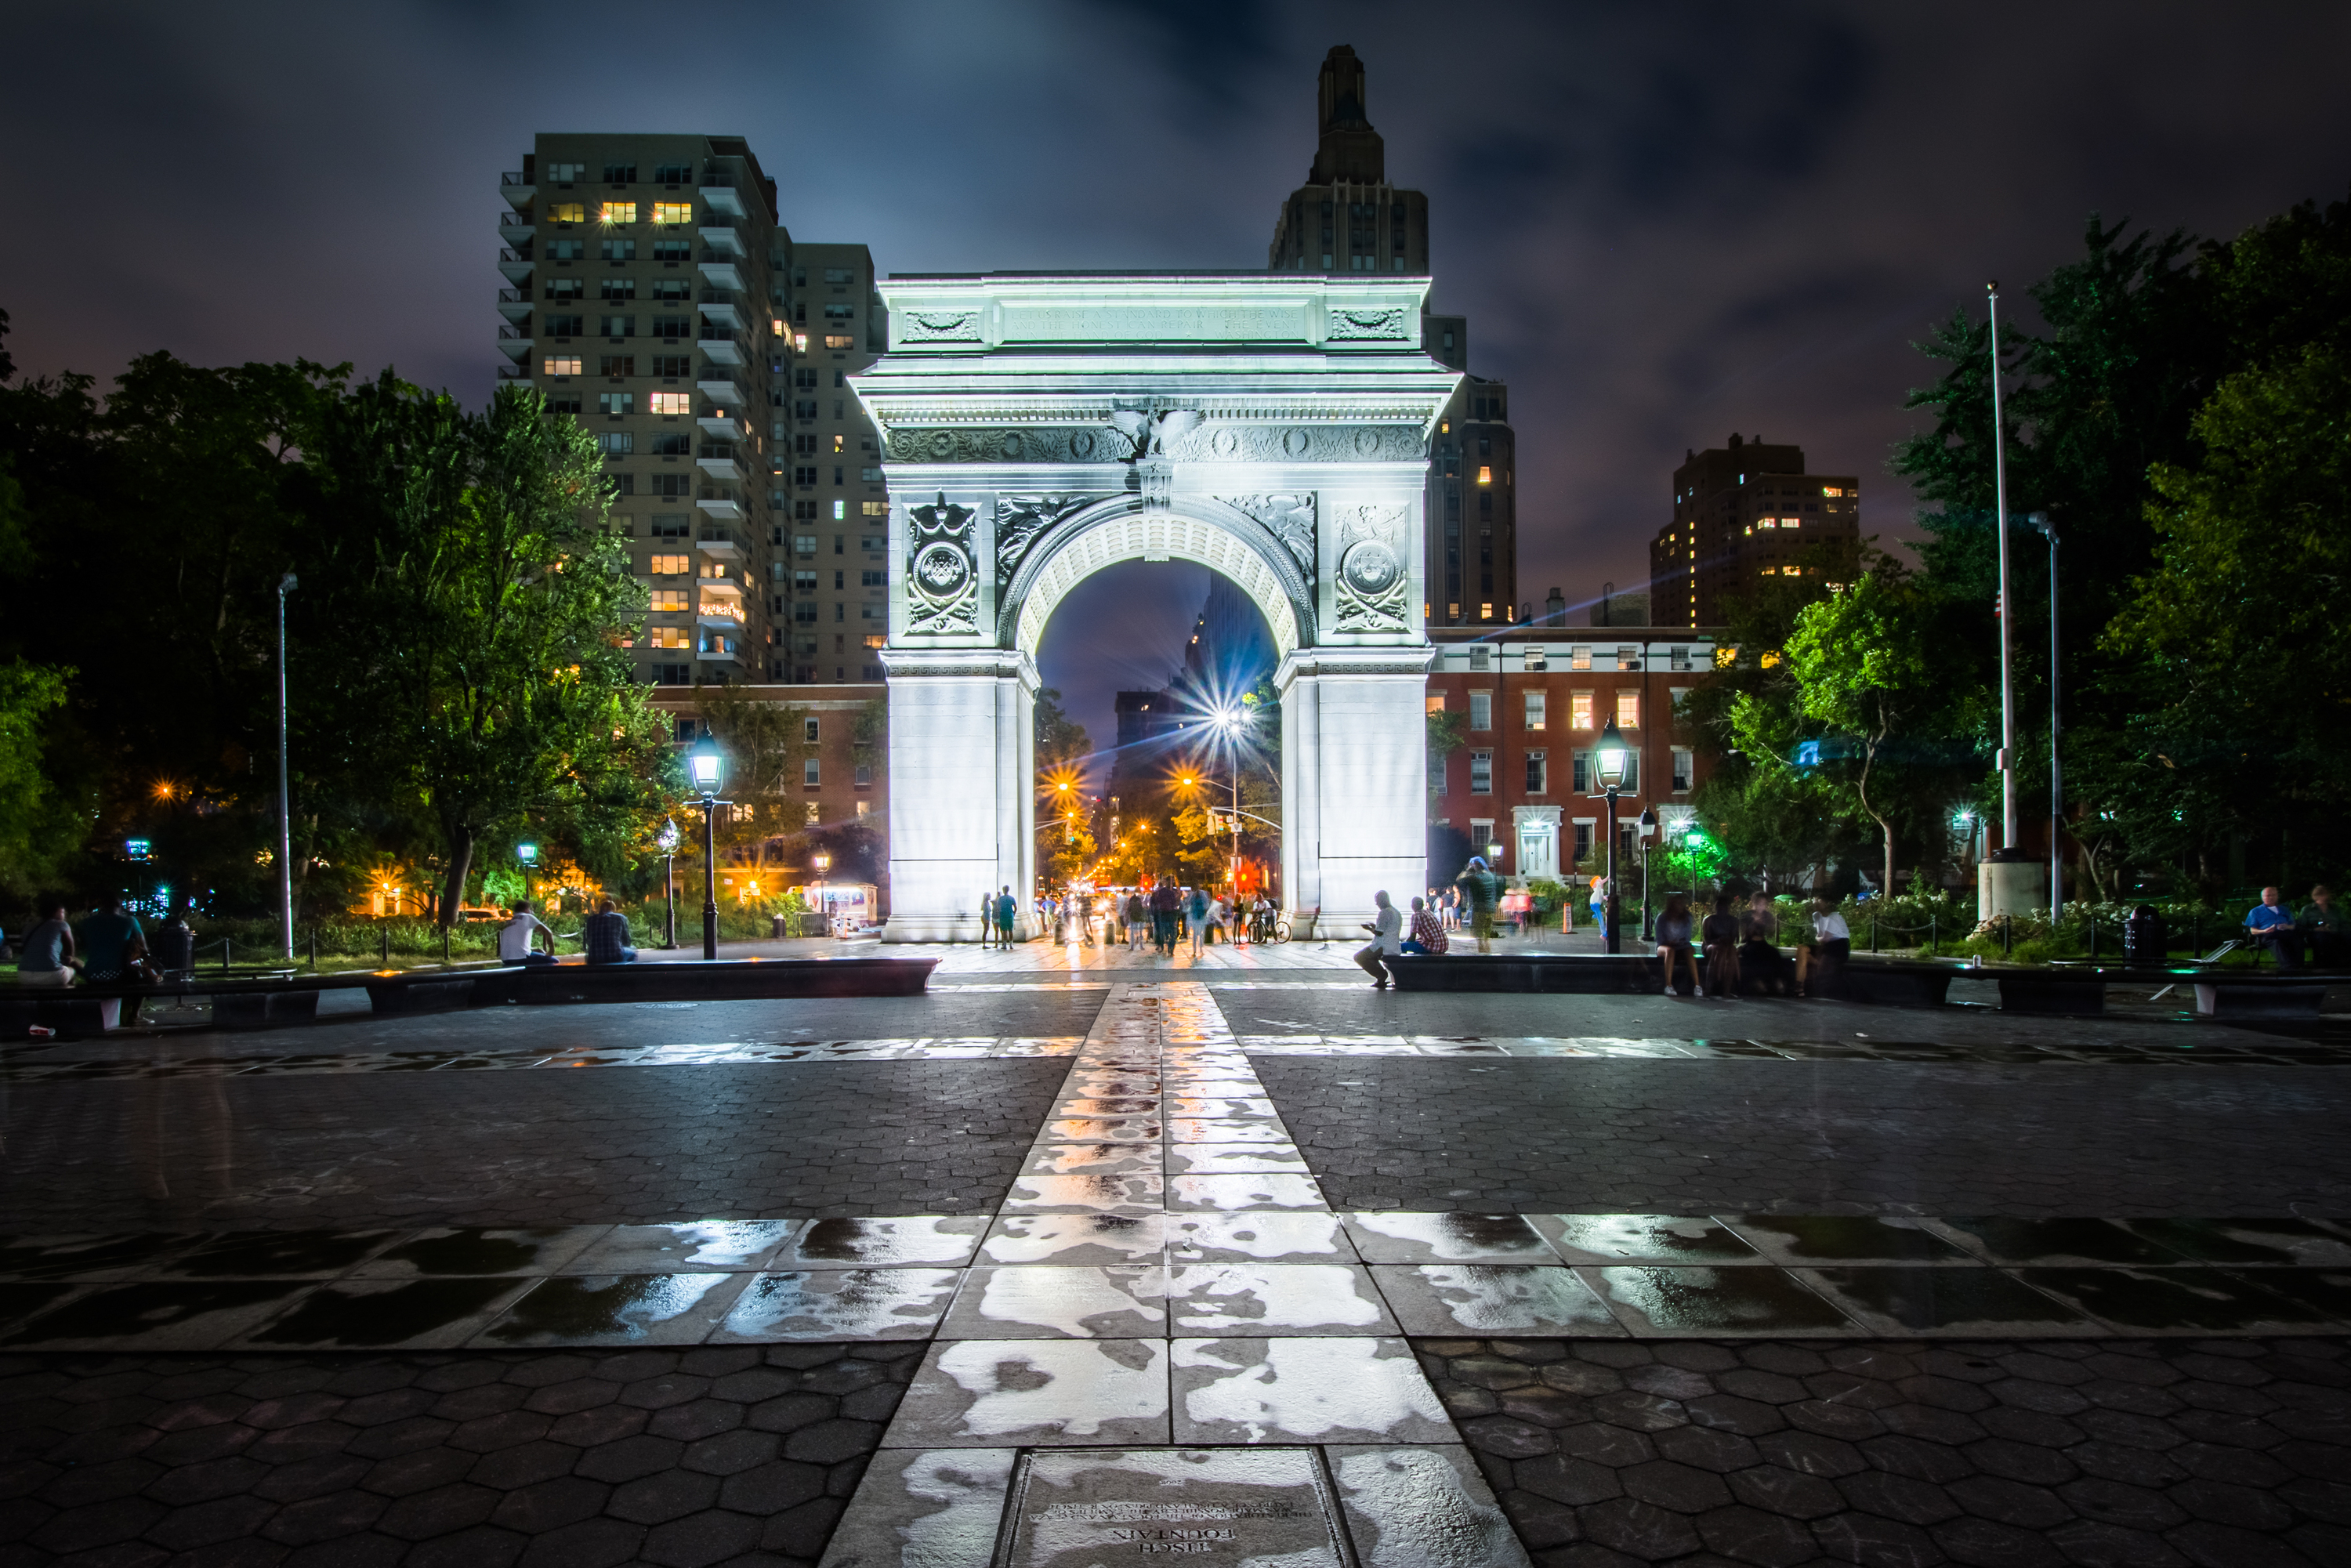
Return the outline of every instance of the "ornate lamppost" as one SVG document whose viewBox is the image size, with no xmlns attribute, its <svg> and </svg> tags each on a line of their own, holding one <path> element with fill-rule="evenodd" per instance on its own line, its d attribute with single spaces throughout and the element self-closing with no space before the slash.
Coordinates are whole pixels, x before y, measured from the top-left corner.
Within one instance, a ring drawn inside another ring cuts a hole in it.
<svg viewBox="0 0 2351 1568">
<path fill-rule="evenodd" d="M 664 857 L 664 899 L 665 930 L 664 946 L 665 950 L 675 948 L 675 925 L 674 859 L 681 836 L 674 819 L 665 819 L 664 827 L 657 835 L 656 841 Z"/>
<path fill-rule="evenodd" d="M 1619 924 L 1617 800 L 1625 777 L 1629 747 L 1613 716 L 1599 736 L 1594 754 L 1598 779 L 1605 794 L 1606 814 L 1604 829 L 1607 835 L 1606 845 L 1604 941 L 1604 951 L 1612 955 L 1619 952 Z"/>
<path fill-rule="evenodd" d="M 812 857 L 812 863 L 818 874 L 817 890 L 818 912 L 827 936 L 831 935 L 830 911 L 824 896 L 824 879 L 832 860 L 829 853 L 820 852 Z"/>
<path fill-rule="evenodd" d="M 687 754 L 690 778 L 705 813 L 705 901 L 703 912 L 703 957 L 711 962 L 716 959 L 717 925 L 715 863 L 715 813 L 717 806 L 730 803 L 718 798 L 726 769 L 726 758 L 712 738 L 706 737 Z"/>
</svg>

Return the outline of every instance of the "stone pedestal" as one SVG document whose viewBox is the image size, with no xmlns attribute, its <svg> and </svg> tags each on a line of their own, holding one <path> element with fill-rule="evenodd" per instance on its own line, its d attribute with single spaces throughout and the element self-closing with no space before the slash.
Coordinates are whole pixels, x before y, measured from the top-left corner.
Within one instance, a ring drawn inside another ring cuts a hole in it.
<svg viewBox="0 0 2351 1568">
<path fill-rule="evenodd" d="M 1016 931 L 1023 939 L 1034 934 L 1034 695 L 1039 685 L 1034 664 L 1025 653 L 987 649 L 889 649 L 882 654 L 889 675 L 889 830 L 893 903 L 883 938 L 890 942 L 978 941 L 981 899 L 1008 885 L 1022 913 Z"/>
<path fill-rule="evenodd" d="M 1296 650 L 1285 657 L 1275 679 L 1282 704 L 1286 812 L 1282 846 L 1285 902 L 1294 915 L 1321 907 L 1318 929 L 1350 937 L 1374 914 L 1374 894 L 1384 889 L 1400 910 L 1423 888 L 1426 857 L 1426 677 L 1431 653 L 1427 648 L 1323 648 Z"/>
<path fill-rule="evenodd" d="M 1993 858 L 1979 863 L 1979 921 L 2007 915 L 2029 917 L 2047 911 L 2045 865 L 2035 860 L 2004 860 Z"/>
</svg>

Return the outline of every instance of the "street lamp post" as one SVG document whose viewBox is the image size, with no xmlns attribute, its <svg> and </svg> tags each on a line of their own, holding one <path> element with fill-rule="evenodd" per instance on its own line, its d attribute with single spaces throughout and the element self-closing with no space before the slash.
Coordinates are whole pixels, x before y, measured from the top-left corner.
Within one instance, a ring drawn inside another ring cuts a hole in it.
<svg viewBox="0 0 2351 1568">
<path fill-rule="evenodd" d="M 2063 790 L 2059 745 L 2060 725 L 2060 642 L 2057 555 L 2058 538 L 2047 511 L 2028 513 L 2025 521 L 2045 536 L 2049 548 L 2050 694 L 2050 756 L 2051 776 L 2049 864 L 2051 920 L 2053 930 L 2062 915 L 2062 884 L 2059 835 L 2062 814 Z"/>
<path fill-rule="evenodd" d="M 286 596 L 298 586 L 297 576 L 290 571 L 283 574 L 277 590 L 277 622 L 278 731 L 278 808 L 280 836 L 278 853 L 284 956 L 290 962 L 294 955 L 294 944 L 290 841 L 290 795 L 288 757 L 288 697 Z"/>
<path fill-rule="evenodd" d="M 681 836 L 674 819 L 665 819 L 664 826 L 657 836 L 656 841 L 664 857 L 664 950 L 673 950 L 675 946 L 675 922 L 674 859 Z"/>
<path fill-rule="evenodd" d="M 1605 953 L 1619 953 L 1619 930 L 1618 854 L 1616 812 L 1619 789 L 1623 785 L 1629 747 L 1612 715 L 1598 738 L 1594 752 L 1598 779 L 1605 794 L 1606 814 L 1604 825 L 1606 840 L 1604 944 Z"/>
<path fill-rule="evenodd" d="M 691 781 L 698 792 L 705 817 L 705 900 L 703 913 L 703 956 L 705 961 L 716 960 L 717 925 L 715 865 L 715 813 L 716 806 L 729 803 L 718 798 L 726 768 L 725 756 L 707 736 L 687 754 Z"/>
<path fill-rule="evenodd" d="M 830 936 L 830 912 L 824 897 L 825 875 L 829 869 L 831 858 L 829 853 L 820 852 L 812 856 L 812 864 L 818 875 L 817 893 L 818 912 Z"/>
<path fill-rule="evenodd" d="M 1658 819 L 1654 808 L 1646 806 L 1639 819 L 1638 835 L 1641 841 L 1643 882 L 1642 915 L 1642 936 L 1645 945 L 1652 938 L 1650 880 L 1650 857 L 1653 838 L 1658 831 Z"/>
<path fill-rule="evenodd" d="M 1997 314 L 1998 282 L 1987 284 L 1990 329 L 1991 378 L 1995 465 L 1995 523 L 1997 534 L 2001 727 L 2001 744 L 1999 758 L 2002 793 L 2002 849 L 2013 850 L 2017 845 L 2018 818 L 2015 787 L 2014 695 L 2011 626 L 2009 543 L 2005 481 L 2004 440 Z"/>
<path fill-rule="evenodd" d="M 1214 723 L 1227 740 L 1231 775 L 1232 812 L 1232 850 L 1229 879 L 1235 905 L 1238 910 L 1240 895 L 1238 882 L 1239 845 L 1241 814 L 1238 801 L 1238 747 L 1242 716 L 1238 711 L 1228 708 L 1217 711 Z"/>
<path fill-rule="evenodd" d="M 526 901 L 531 897 L 530 869 L 536 865 L 538 857 L 538 846 L 531 842 L 522 842 L 516 845 L 516 852 L 518 862 L 522 869 L 523 895 Z"/>
</svg>

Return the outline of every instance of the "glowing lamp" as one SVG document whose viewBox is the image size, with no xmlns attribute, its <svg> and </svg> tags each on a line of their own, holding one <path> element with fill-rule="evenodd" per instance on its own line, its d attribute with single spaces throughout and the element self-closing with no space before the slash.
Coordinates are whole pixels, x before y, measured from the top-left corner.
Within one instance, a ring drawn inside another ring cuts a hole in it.
<svg viewBox="0 0 2351 1568">
<path fill-rule="evenodd" d="M 516 852 L 518 861 L 525 865 L 536 865 L 538 855 L 538 848 L 535 843 L 524 842 L 517 845 Z"/>
<path fill-rule="evenodd" d="M 722 786 L 726 768 L 724 755 L 710 737 L 706 737 L 688 752 L 687 758 L 690 775 L 695 788 L 706 799 L 715 797 Z"/>
<path fill-rule="evenodd" d="M 1599 782 L 1604 789 L 1614 789 L 1622 786 L 1625 779 L 1630 747 L 1615 721 L 1612 716 L 1600 734 L 1595 749 L 1595 761 Z"/>
</svg>

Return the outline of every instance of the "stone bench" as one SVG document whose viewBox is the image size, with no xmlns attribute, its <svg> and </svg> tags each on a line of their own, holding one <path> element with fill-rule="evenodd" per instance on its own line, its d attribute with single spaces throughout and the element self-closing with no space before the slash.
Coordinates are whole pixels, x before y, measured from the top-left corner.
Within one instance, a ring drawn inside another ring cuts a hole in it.
<svg viewBox="0 0 2351 1568">
<path fill-rule="evenodd" d="M 598 966 L 572 963 L 501 967 L 464 977 L 469 993 L 464 1005 L 543 1004 L 910 996 L 924 994 L 936 957 L 817 957 L 801 959 L 760 958 L 653 962 Z"/>
<path fill-rule="evenodd" d="M 1506 992 L 1568 994 L 1641 994 L 1656 992 L 1660 983 L 1654 957 L 1640 954 L 1487 955 L 1449 953 L 1445 955 L 1395 955 L 1384 960 L 1400 991 Z"/>
</svg>

